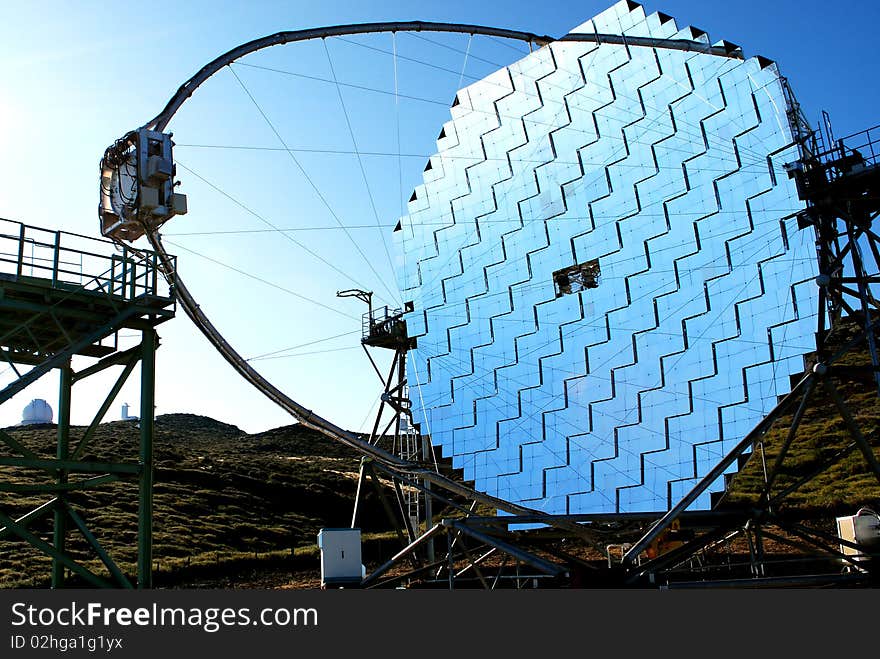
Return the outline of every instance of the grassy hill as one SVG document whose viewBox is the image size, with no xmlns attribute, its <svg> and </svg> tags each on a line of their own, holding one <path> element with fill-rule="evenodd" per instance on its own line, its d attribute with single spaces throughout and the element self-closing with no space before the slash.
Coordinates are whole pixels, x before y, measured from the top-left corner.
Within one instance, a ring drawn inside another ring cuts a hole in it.
<svg viewBox="0 0 880 659">
<path fill-rule="evenodd" d="M 317 531 L 324 526 L 349 526 L 359 466 L 359 455 L 313 431 L 294 425 L 252 435 L 213 419 L 186 414 L 159 415 L 155 432 L 154 563 L 159 583 L 216 582 L 218 572 L 231 572 L 233 564 L 252 570 L 254 563 L 286 564 L 300 572 L 305 565 L 318 578 L 318 562 L 315 545 Z M 93 491 L 72 493 L 69 499 L 123 570 L 133 574 L 136 551 L 137 493 L 136 483 L 120 482 Z M 0 541 L 0 587 L 48 584 L 49 559 L 20 541 Z M 84 459 L 136 461 L 139 432 L 134 421 L 101 424 Z M 13 437 L 47 458 L 54 453 L 55 425 L 6 429 Z M 48 499 L 1 493 L 0 508 L 15 518 Z M 361 524 L 365 531 L 382 532 L 388 525 L 368 492 Z M 99 568 L 94 556 L 75 532 L 70 535 L 74 555 Z M 25 483 L 38 473 L 0 467 L 0 480 Z M 49 519 L 31 527 L 49 538 Z M 75 426 L 71 436 L 76 437 L 86 429 Z"/>
</svg>

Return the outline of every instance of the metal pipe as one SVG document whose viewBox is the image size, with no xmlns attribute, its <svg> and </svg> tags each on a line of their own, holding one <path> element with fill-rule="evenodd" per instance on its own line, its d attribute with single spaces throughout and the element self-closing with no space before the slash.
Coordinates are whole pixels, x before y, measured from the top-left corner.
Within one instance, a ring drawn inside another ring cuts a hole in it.
<svg viewBox="0 0 880 659">
<path fill-rule="evenodd" d="M 450 527 L 446 529 L 447 541 L 447 558 L 448 586 L 450 591 L 454 590 L 455 571 L 454 570 L 454 556 L 453 552 L 454 546 L 453 533 L 453 529 Z"/>
<path fill-rule="evenodd" d="M 33 521 L 42 517 L 56 509 L 58 498 L 56 497 L 46 503 L 18 518 L 15 521 L 19 528 L 25 528 Z M 10 527 L 3 525 L 0 529 L 0 540 L 3 540 L 9 536 L 14 534 L 14 530 Z"/>
<path fill-rule="evenodd" d="M 445 529 L 442 525 L 438 524 L 431 528 L 424 534 L 409 544 L 398 552 L 368 576 L 361 582 L 361 587 L 367 587 L 398 562 L 410 555 L 422 544 Z"/>
<path fill-rule="evenodd" d="M 357 521 L 359 513 L 361 500 L 362 490 L 365 477 L 365 470 L 364 461 L 367 458 L 362 458 L 359 468 L 358 482 L 356 490 L 351 523 L 351 528 L 357 528 Z"/>
<path fill-rule="evenodd" d="M 207 64 L 182 85 L 158 115 L 143 126 L 161 132 L 165 130 L 170 120 L 188 98 L 209 78 L 224 67 L 249 54 L 269 47 L 302 41 L 338 36 L 395 32 L 441 32 L 488 36 L 522 41 L 543 46 L 555 41 L 567 41 L 669 49 L 699 52 L 734 59 L 744 59 L 741 51 L 712 46 L 691 40 L 668 39 L 595 33 L 570 33 L 558 39 L 548 36 L 539 36 L 532 33 L 478 25 L 416 21 L 404 22 L 384 22 L 342 25 L 281 32 L 253 40 L 228 51 Z"/>
<path fill-rule="evenodd" d="M 481 583 L 486 590 L 490 590 L 490 587 L 478 566 L 483 561 L 497 551 L 499 550 L 494 547 L 475 559 L 470 551 L 466 546 L 464 542 L 461 543 L 463 552 L 470 561 L 463 569 L 456 573 L 455 578 L 460 578 L 470 570 L 474 571 Z"/>
<path fill-rule="evenodd" d="M 493 547 L 473 561 L 456 574 L 456 578 L 459 578 L 465 574 L 471 569 L 476 569 L 476 566 L 483 562 L 490 557 L 499 551 L 497 547 Z M 487 584 L 487 589 L 490 589 Z M 481 576 L 481 581 L 483 580 Z"/>
</svg>

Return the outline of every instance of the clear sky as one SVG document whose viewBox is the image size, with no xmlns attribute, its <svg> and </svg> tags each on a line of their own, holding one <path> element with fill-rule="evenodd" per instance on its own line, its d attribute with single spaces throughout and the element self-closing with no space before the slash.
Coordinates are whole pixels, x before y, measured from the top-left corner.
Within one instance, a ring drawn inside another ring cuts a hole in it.
<svg viewBox="0 0 880 659">
<path fill-rule="evenodd" d="M 383 36 L 277 47 L 252 56 L 206 83 L 172 121 L 182 190 L 188 194 L 190 214 L 170 222 L 164 232 L 169 250 L 180 257 L 180 271 L 207 312 L 247 358 L 273 353 L 252 363 L 294 398 L 345 427 L 362 427 L 379 392 L 379 382 L 358 346 L 361 306 L 356 300 L 336 300 L 335 290 L 357 286 L 373 289 L 385 301 L 394 300 L 393 252 L 388 238 L 433 146 L 456 89 L 525 54 L 521 46 L 451 35 Z M 0 217 L 96 236 L 98 162 L 107 144 L 156 115 L 177 87 L 208 61 L 240 43 L 274 32 L 348 23 L 408 20 L 474 23 L 560 36 L 612 3 L 603 1 L 481 2 L 448 1 L 178 2 L 149 3 L 63 2 L 0 2 Z M 778 62 L 811 121 L 827 109 L 839 137 L 880 123 L 874 47 L 880 8 L 876 2 L 801 0 L 719 2 L 715 0 L 652 0 L 644 6 L 708 31 L 713 42 L 722 38 L 742 45 L 747 56 L 761 54 Z M 255 432 L 291 422 L 288 416 L 242 382 L 181 314 L 161 329 L 157 413 L 194 411 Z M 56 406 L 58 377 L 51 374 L 0 409 L 0 425 L 15 424 L 29 399 L 41 396 Z M 75 390 L 74 423 L 84 423 L 101 402 L 99 385 Z M 106 418 L 117 419 L 122 401 L 138 410 L 137 386 L 128 385 Z"/>
</svg>

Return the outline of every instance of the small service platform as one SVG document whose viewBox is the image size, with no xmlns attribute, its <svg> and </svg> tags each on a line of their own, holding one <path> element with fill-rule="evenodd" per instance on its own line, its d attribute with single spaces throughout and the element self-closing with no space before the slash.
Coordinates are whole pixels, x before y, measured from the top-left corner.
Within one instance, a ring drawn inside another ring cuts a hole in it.
<svg viewBox="0 0 880 659">
<path fill-rule="evenodd" d="M 75 345 L 74 354 L 98 358 L 114 353 L 118 347 L 116 335 L 120 329 L 147 329 L 175 316 L 175 297 L 161 274 L 158 255 L 150 251 L 127 248 L 110 241 L 59 231 L 54 231 L 0 219 L 0 356 L 7 362 L 36 365 L 62 350 Z"/>
</svg>

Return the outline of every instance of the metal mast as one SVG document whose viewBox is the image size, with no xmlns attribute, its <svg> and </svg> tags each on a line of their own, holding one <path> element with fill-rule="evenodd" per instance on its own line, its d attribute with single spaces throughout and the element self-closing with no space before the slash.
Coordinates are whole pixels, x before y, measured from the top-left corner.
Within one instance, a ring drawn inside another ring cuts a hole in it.
<svg viewBox="0 0 880 659">
<path fill-rule="evenodd" d="M 387 305 L 373 309 L 371 292 L 354 289 L 337 292 L 337 297 L 356 297 L 367 304 L 369 310 L 363 316 L 361 345 L 383 386 L 378 408 L 369 439 L 370 445 L 389 444 L 385 448 L 403 460 L 414 464 L 429 460 L 430 450 L 427 437 L 422 437 L 418 427 L 413 423 L 406 371 L 407 352 L 415 346 L 415 340 L 408 337 L 403 309 L 391 309 Z M 401 513 L 410 543 L 419 535 L 422 517 L 420 508 L 422 497 L 418 489 L 406 486 L 397 490 Z M 394 351 L 388 372 L 384 375 L 367 348 L 376 347 Z M 429 528 L 431 523 L 430 506 L 430 497 L 425 497 L 425 521 Z"/>
</svg>

